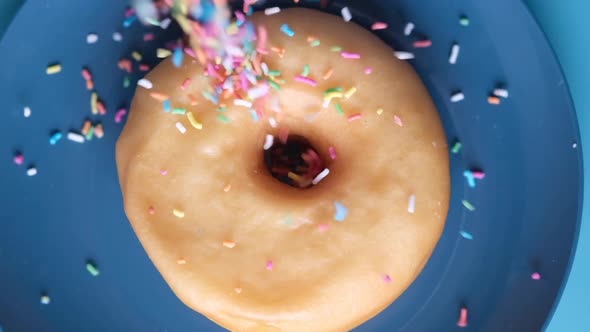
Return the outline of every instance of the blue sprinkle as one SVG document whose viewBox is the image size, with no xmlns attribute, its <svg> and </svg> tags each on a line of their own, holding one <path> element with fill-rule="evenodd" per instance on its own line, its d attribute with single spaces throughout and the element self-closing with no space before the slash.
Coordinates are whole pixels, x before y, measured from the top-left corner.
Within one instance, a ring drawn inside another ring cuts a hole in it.
<svg viewBox="0 0 590 332">
<path fill-rule="evenodd" d="M 126 28 L 130 27 L 137 19 L 137 16 L 134 15 L 129 17 L 123 22 L 123 26 Z"/>
<path fill-rule="evenodd" d="M 469 233 L 465 231 L 460 231 L 460 235 L 464 238 L 469 240 L 473 240 L 473 236 Z"/>
<path fill-rule="evenodd" d="M 164 113 L 165 112 L 167 113 L 170 112 L 171 108 L 171 103 L 169 99 L 168 99 L 163 102 Z"/>
<path fill-rule="evenodd" d="M 476 182 L 474 177 L 472 171 L 468 170 L 464 170 L 463 174 L 467 181 L 469 187 L 471 188 L 475 188 L 476 186 Z"/>
<path fill-rule="evenodd" d="M 183 59 L 183 50 L 180 48 L 176 48 L 174 51 L 172 60 L 174 65 L 178 68 L 179 67 L 182 65 Z"/>
<path fill-rule="evenodd" d="M 56 133 L 52 134 L 49 140 L 49 142 L 51 145 L 55 145 L 57 142 L 63 138 L 63 134 L 60 132 L 54 132 Z"/>
<path fill-rule="evenodd" d="M 341 203 L 337 201 L 333 203 L 335 204 L 336 212 L 334 218 L 336 221 L 341 222 L 346 218 L 348 213 L 348 209 Z"/>
<path fill-rule="evenodd" d="M 280 29 L 283 33 L 290 37 L 292 37 L 296 34 L 295 33 L 286 23 L 282 25 Z"/>
<path fill-rule="evenodd" d="M 250 112 L 253 118 L 254 122 L 258 122 L 259 118 L 257 112 L 251 109 L 250 108 Z"/>
<path fill-rule="evenodd" d="M 217 105 L 219 101 L 218 102 L 218 97 L 217 97 L 209 92 L 207 91 L 202 92 L 202 93 L 205 99 L 206 99 L 210 101 L 214 104 Z"/>
</svg>

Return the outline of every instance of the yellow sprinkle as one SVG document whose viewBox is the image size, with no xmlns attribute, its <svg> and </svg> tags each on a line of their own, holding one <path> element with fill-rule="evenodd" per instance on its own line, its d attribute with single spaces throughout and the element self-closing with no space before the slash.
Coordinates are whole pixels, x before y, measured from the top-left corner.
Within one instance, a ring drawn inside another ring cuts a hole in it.
<svg viewBox="0 0 590 332">
<path fill-rule="evenodd" d="M 224 189 L 224 193 L 225 191 L 226 193 L 230 191 L 232 186 L 230 185 L 232 184 L 228 184 L 224 187 L 223 191 Z"/>
<path fill-rule="evenodd" d="M 184 218 L 185 214 L 183 211 L 177 209 L 173 209 L 173 214 L 178 218 Z"/>
<path fill-rule="evenodd" d="M 384 111 L 383 108 L 380 108 L 376 111 L 378 115 L 381 115 L 383 112 Z"/>
<path fill-rule="evenodd" d="M 186 113 L 188 119 L 189 119 L 190 124 L 195 128 L 199 130 L 200 130 L 203 128 L 202 124 L 197 121 L 191 111 Z"/>
<path fill-rule="evenodd" d="M 186 264 L 187 263 L 185 259 L 178 259 L 177 262 L 177 264 L 182 265 Z"/>
<path fill-rule="evenodd" d="M 334 98 L 342 98 L 343 96 L 344 95 L 340 92 L 330 92 L 324 96 L 324 100 L 330 100 Z"/>
<path fill-rule="evenodd" d="M 356 94 L 357 88 L 355 87 L 353 87 L 347 91 L 344 95 L 346 99 L 348 99 L 353 95 L 354 95 L 355 92 Z"/>
<path fill-rule="evenodd" d="M 98 110 L 97 106 L 98 96 L 96 92 L 93 92 L 91 95 L 91 108 L 92 114 L 98 114 Z"/>
<path fill-rule="evenodd" d="M 61 64 L 52 64 L 54 65 L 49 65 L 46 69 L 46 73 L 47 75 L 51 75 L 56 74 L 61 72 L 62 68 Z"/>
<path fill-rule="evenodd" d="M 161 48 L 158 48 L 157 51 L 157 57 L 163 59 L 161 58 L 166 58 L 173 54 L 172 53 L 170 50 Z"/>
<path fill-rule="evenodd" d="M 135 51 L 131 54 L 135 61 L 136 60 L 138 62 L 142 60 L 142 55 L 137 51 Z"/>
<path fill-rule="evenodd" d="M 230 248 L 230 249 L 235 247 L 236 243 L 232 241 L 223 241 L 223 246 L 229 248 Z"/>
</svg>

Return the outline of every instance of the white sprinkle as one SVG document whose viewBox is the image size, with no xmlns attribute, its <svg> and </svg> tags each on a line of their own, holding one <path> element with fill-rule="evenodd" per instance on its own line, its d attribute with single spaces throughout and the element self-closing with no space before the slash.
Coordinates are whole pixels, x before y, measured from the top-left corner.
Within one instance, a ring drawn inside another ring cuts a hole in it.
<svg viewBox="0 0 590 332">
<path fill-rule="evenodd" d="M 40 303 L 46 305 L 48 305 L 49 304 L 51 300 L 49 296 L 47 295 L 42 295 L 40 299 Z"/>
<path fill-rule="evenodd" d="M 268 94 L 269 90 L 269 86 L 265 84 L 263 84 L 249 90 L 248 91 L 248 97 L 253 100 L 259 98 Z"/>
<path fill-rule="evenodd" d="M 37 175 L 38 172 L 36 168 L 34 167 L 30 167 L 29 169 L 28 167 L 26 174 L 27 172 L 27 175 L 31 177 Z"/>
<path fill-rule="evenodd" d="M 498 97 L 505 98 L 505 99 L 509 97 L 509 93 L 507 89 L 497 88 L 498 89 L 494 89 L 493 94 Z"/>
<path fill-rule="evenodd" d="M 416 196 L 415 195 L 411 195 L 410 197 L 409 195 L 408 206 L 408 212 L 413 214 L 415 211 L 416 200 Z"/>
<path fill-rule="evenodd" d="M 89 33 L 86 38 L 86 42 L 89 44 L 93 44 L 97 42 L 98 40 L 98 35 L 94 33 Z"/>
<path fill-rule="evenodd" d="M 400 60 L 407 60 L 414 59 L 414 54 L 410 52 L 397 51 L 393 54 Z"/>
<path fill-rule="evenodd" d="M 23 113 L 24 117 L 26 118 L 30 117 L 32 112 L 30 107 L 26 106 L 25 108 L 24 106 Z"/>
<path fill-rule="evenodd" d="M 252 103 L 246 100 L 240 99 L 234 99 L 234 100 L 233 104 L 237 106 L 242 106 L 247 108 L 251 108 L 252 107 Z"/>
<path fill-rule="evenodd" d="M 268 121 L 272 128 L 277 128 L 278 125 L 276 119 L 274 117 L 270 117 L 268 120 Z"/>
<path fill-rule="evenodd" d="M 85 137 L 82 135 L 75 132 L 69 132 L 67 135 L 68 140 L 79 143 L 84 143 L 85 141 Z"/>
<path fill-rule="evenodd" d="M 268 71 L 269 71 L 268 65 L 264 62 L 261 63 L 261 68 L 264 74 L 264 75 L 268 75 Z"/>
<path fill-rule="evenodd" d="M 452 93 L 450 100 L 450 101 L 454 103 L 464 100 L 465 98 L 464 94 L 461 92 L 457 92 L 453 94 Z"/>
<path fill-rule="evenodd" d="M 168 28 L 171 22 L 171 19 L 170 18 L 166 18 L 160 22 L 160 27 L 165 30 L 166 29 Z"/>
<path fill-rule="evenodd" d="M 343 18 L 345 22 L 347 22 L 351 21 L 352 17 L 352 15 L 348 7 L 343 7 L 341 11 L 342 18 Z"/>
<path fill-rule="evenodd" d="M 460 49 L 460 48 L 459 44 L 455 43 L 454 43 L 451 48 L 449 59 L 449 63 L 452 64 L 456 64 L 459 55 Z"/>
<path fill-rule="evenodd" d="M 151 89 L 153 86 L 152 82 L 144 78 L 143 78 L 139 80 L 137 84 L 142 87 L 146 89 Z"/>
<path fill-rule="evenodd" d="M 114 32 L 112 36 L 112 38 L 115 42 L 119 42 L 123 40 L 123 38 L 122 34 L 118 32 Z"/>
<path fill-rule="evenodd" d="M 264 144 L 263 149 L 266 150 L 270 149 L 274 143 L 274 136 L 267 134 L 265 139 L 265 143 Z"/>
<path fill-rule="evenodd" d="M 572 148 L 575 149 L 577 148 L 577 144 L 575 141 L 572 145 Z"/>
<path fill-rule="evenodd" d="M 186 133 L 186 129 L 182 123 L 180 122 L 176 122 L 176 127 L 179 131 L 181 134 L 185 134 Z"/>
<path fill-rule="evenodd" d="M 276 14 L 280 12 L 281 11 L 280 7 L 273 7 L 269 8 L 266 8 L 264 11 L 265 15 L 269 15 L 268 16 Z"/>
<path fill-rule="evenodd" d="M 404 30 L 404 35 L 407 36 L 411 35 L 415 27 L 415 25 L 411 22 L 409 22 L 405 25 Z"/>
<path fill-rule="evenodd" d="M 326 177 L 330 172 L 331 171 L 327 168 L 325 168 L 322 172 L 317 175 L 312 181 L 312 184 L 315 185 L 316 185 Z"/>
</svg>

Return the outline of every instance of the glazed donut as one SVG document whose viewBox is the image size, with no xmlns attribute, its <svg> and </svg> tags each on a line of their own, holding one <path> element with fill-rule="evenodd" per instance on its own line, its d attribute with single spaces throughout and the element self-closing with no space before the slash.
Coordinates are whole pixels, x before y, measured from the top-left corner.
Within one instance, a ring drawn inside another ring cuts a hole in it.
<svg viewBox="0 0 590 332">
<path fill-rule="evenodd" d="M 178 68 L 169 57 L 151 71 L 137 89 L 127 124 L 117 144 L 116 157 L 126 213 L 146 252 L 177 296 L 187 305 L 231 331 L 345 331 L 354 328 L 386 308 L 413 282 L 430 256 L 443 230 L 449 204 L 450 182 L 447 146 L 443 128 L 432 100 L 411 66 L 393 56 L 393 50 L 367 30 L 331 15 L 308 9 L 289 9 L 272 16 L 253 14 L 252 21 L 268 31 L 269 52 L 262 57 L 265 75 L 275 74 L 272 100 L 252 111 L 255 106 L 244 96 L 226 95 L 216 105 L 206 93 L 211 77 L 200 63 L 187 55 Z"/>
</svg>

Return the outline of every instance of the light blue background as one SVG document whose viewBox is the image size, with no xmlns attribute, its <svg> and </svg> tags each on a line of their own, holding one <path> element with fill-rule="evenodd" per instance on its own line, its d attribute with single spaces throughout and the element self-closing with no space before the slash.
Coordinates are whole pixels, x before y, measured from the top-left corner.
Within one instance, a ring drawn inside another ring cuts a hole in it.
<svg viewBox="0 0 590 332">
<path fill-rule="evenodd" d="M 574 101 L 582 131 L 582 147 L 590 147 L 590 31 L 584 22 L 590 17 L 590 0 L 525 0 L 546 33 L 557 54 L 566 76 Z M 547 327 L 547 332 L 580 332 L 590 330 L 590 224 L 588 210 L 585 210 L 574 263 L 566 286 L 563 292 L 560 303 Z M 23 0 L 0 0 L 0 37 L 11 19 Z M 585 193 L 590 185 L 590 163 L 586 158 L 585 163 Z M 590 206 L 590 194 L 586 194 L 584 198 L 584 207 Z"/>
</svg>

